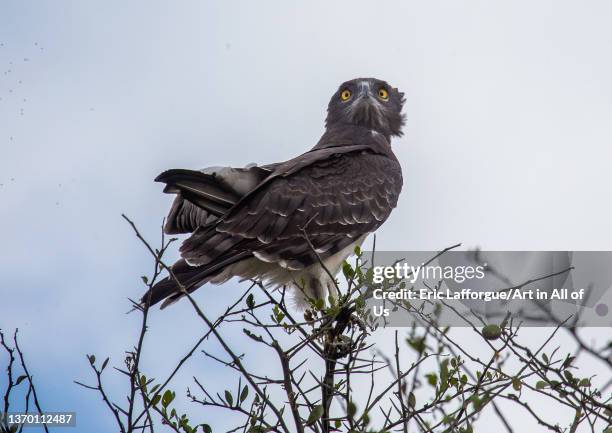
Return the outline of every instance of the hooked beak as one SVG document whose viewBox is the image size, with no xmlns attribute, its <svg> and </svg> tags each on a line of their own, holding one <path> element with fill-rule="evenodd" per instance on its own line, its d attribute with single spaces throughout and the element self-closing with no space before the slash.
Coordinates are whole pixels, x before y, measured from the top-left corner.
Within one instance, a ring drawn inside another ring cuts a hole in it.
<svg viewBox="0 0 612 433">
<path fill-rule="evenodd" d="M 362 103 L 367 102 L 371 102 L 375 101 L 375 99 L 372 95 L 370 89 L 370 83 L 366 82 L 360 82 L 358 90 L 357 101 Z"/>
<path fill-rule="evenodd" d="M 360 82 L 358 89 L 357 96 L 351 107 L 351 112 L 353 119 L 356 123 L 364 124 L 373 127 L 379 126 L 381 122 L 380 115 L 380 107 L 378 102 L 371 92 L 369 82 Z"/>
</svg>

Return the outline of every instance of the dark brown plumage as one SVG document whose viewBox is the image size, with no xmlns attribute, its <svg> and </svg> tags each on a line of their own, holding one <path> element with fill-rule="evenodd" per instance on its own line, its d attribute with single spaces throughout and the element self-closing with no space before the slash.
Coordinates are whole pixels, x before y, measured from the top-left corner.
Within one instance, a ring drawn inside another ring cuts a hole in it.
<svg viewBox="0 0 612 433">
<path fill-rule="evenodd" d="M 325 133 L 313 149 L 297 157 L 282 163 L 241 169 L 229 168 L 213 168 L 202 171 L 170 170 L 160 175 L 156 180 L 166 183 L 165 192 L 178 194 L 168 215 L 166 233 L 193 233 L 180 247 L 182 259 L 173 266 L 173 271 L 186 289 L 192 291 L 207 282 L 220 283 L 234 276 L 245 278 L 260 278 L 274 286 L 285 284 L 295 286 L 297 281 L 305 281 L 307 286 L 298 288 L 298 300 L 302 305 L 306 298 L 324 298 L 333 285 L 319 264 L 317 254 L 333 274 L 338 272 L 342 262 L 367 235 L 373 232 L 387 219 L 397 202 L 402 186 L 401 167 L 391 149 L 390 140 L 393 135 L 401 135 L 403 95 L 383 81 L 372 79 L 356 79 L 343 84 L 329 102 Z M 164 306 L 181 297 L 182 293 L 172 279 L 166 278 L 153 287 L 152 292 L 142 296 L 143 303 L 150 297 L 152 305 L 166 298 Z M 304 230 L 317 253 L 313 251 L 304 236 Z"/>
</svg>

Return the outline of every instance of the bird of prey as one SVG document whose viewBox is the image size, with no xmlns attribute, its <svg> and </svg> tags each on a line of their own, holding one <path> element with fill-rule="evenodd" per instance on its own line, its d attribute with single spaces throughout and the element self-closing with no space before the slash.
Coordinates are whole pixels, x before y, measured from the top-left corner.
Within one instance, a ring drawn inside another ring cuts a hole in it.
<svg viewBox="0 0 612 433">
<path fill-rule="evenodd" d="M 391 137 L 402 135 L 404 94 L 384 81 L 372 78 L 358 78 L 343 83 L 331 98 L 327 109 L 326 130 L 316 145 L 310 150 L 285 162 L 241 168 L 213 167 L 199 171 L 179 169 L 168 170 L 157 177 L 156 181 L 166 183 L 164 192 L 176 194 L 164 228 L 167 234 L 191 233 L 180 247 L 181 259 L 172 266 L 174 277 L 169 276 L 155 285 L 142 297 L 142 302 L 152 305 L 164 300 L 162 309 L 185 295 L 181 287 L 192 292 L 206 283 L 220 284 L 233 277 L 262 280 L 268 287 L 287 287 L 293 289 L 297 307 L 306 308 L 309 300 L 326 299 L 329 294 L 336 295 L 336 286 L 328 274 L 337 275 L 343 262 L 366 237 L 382 225 L 396 206 L 402 186 L 401 166 L 391 148 Z"/>
</svg>

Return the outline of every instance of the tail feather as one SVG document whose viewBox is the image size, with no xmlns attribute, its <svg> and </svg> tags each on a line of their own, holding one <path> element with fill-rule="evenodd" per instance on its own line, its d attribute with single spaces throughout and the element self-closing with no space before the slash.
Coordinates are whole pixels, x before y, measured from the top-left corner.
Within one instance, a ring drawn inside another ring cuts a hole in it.
<svg viewBox="0 0 612 433">
<path fill-rule="evenodd" d="M 218 211 L 215 203 L 209 203 L 204 206 L 195 204 L 185 199 L 181 193 L 177 193 L 168 215 L 164 229 L 165 234 L 173 234 L 192 233 L 200 227 L 203 227 L 217 220 L 218 218 L 225 210 Z"/>
<path fill-rule="evenodd" d="M 178 300 L 185 295 L 182 288 L 191 293 L 209 281 L 225 269 L 225 267 L 251 256 L 250 252 L 240 252 L 203 266 L 191 266 L 183 259 L 176 262 L 172 267 L 172 273 L 175 278 L 170 275 L 157 283 L 141 297 L 141 304 L 152 306 L 163 300 L 165 300 L 161 307 L 162 309 Z"/>
<path fill-rule="evenodd" d="M 243 168 L 221 167 L 210 167 L 200 171 L 180 169 L 174 169 L 163 172 L 155 180 L 166 184 L 164 192 L 177 194 L 169 213 L 164 230 L 168 234 L 193 233 L 194 240 L 185 242 L 181 250 L 185 258 L 185 250 L 197 239 L 213 236 L 216 232 L 207 230 L 223 215 L 227 213 L 242 197 L 254 188 L 264 179 L 269 176 L 275 165 L 262 167 L 250 166 Z M 163 300 L 162 308 L 184 296 L 184 289 L 191 293 L 219 274 L 228 266 L 253 254 L 241 250 L 237 243 L 227 239 L 218 249 L 206 253 L 194 254 L 187 258 L 193 266 L 183 259 L 173 265 L 172 270 L 174 277 L 169 276 L 155 284 L 141 299 L 142 304 L 154 305 Z M 198 260 L 202 263 L 202 258 L 206 258 L 206 262 L 197 266 Z"/>
<path fill-rule="evenodd" d="M 183 169 L 172 169 L 161 173 L 154 181 L 166 183 L 165 192 L 170 193 L 183 192 L 184 195 L 193 196 L 194 199 L 201 198 L 211 201 L 225 207 L 232 206 L 240 197 L 233 191 L 223 184 L 220 178 L 213 174 L 209 174 L 199 171 Z"/>
</svg>

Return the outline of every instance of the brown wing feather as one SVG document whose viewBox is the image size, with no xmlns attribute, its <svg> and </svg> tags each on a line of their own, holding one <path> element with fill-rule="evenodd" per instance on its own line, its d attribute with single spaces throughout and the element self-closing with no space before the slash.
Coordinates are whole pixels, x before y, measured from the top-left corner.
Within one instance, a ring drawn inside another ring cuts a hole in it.
<svg viewBox="0 0 612 433">
<path fill-rule="evenodd" d="M 351 153 L 335 154 L 306 166 L 288 176 L 278 176 L 270 180 L 265 186 L 237 204 L 212 227 L 198 231 L 184 243 L 181 249 L 182 256 L 191 263 L 201 265 L 212 263 L 218 257 L 225 256 L 232 250 L 237 254 L 249 250 L 266 261 L 291 262 L 291 267 L 303 267 L 314 263 L 317 259 L 304 239 L 302 229 L 306 226 L 306 233 L 321 257 L 326 258 L 355 241 L 359 236 L 374 231 L 387 219 L 397 202 L 402 185 L 401 167 L 394 157 L 361 151 Z"/>
</svg>

